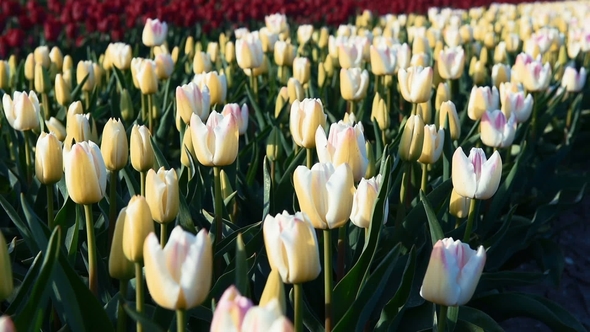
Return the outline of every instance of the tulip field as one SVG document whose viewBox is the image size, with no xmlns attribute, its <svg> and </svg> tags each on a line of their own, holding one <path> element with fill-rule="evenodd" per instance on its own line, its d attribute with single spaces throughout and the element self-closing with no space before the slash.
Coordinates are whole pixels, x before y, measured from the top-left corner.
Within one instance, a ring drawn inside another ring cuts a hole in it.
<svg viewBox="0 0 590 332">
<path fill-rule="evenodd" d="M 524 291 L 528 287 L 558 290 L 567 259 L 555 236 L 560 215 L 585 198 L 590 136 L 590 82 L 590 1 L 489 4 L 485 1 L 366 2 L 346 0 L 341 2 L 205 1 L 28 1 L 5 0 L 0 3 L 0 314 L 0 331 L 340 331 L 504 331 L 508 319 L 524 317 L 539 324 L 523 330 L 586 331 L 590 324 L 547 297 Z M 520 268 L 532 260 L 535 268 Z"/>
</svg>

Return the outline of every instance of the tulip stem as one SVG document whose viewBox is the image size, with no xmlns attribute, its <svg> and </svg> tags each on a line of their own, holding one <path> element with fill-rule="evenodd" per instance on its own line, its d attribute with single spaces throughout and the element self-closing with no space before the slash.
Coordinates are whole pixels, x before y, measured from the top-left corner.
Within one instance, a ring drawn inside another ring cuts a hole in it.
<svg viewBox="0 0 590 332">
<path fill-rule="evenodd" d="M 141 196 L 144 196 L 145 198 L 145 187 L 147 172 L 140 172 L 140 190 Z"/>
<path fill-rule="evenodd" d="M 49 99 L 47 93 L 43 93 L 41 94 L 43 107 L 44 115 L 45 116 L 43 116 L 45 120 L 49 120 L 51 116 L 50 113 Z"/>
<path fill-rule="evenodd" d="M 306 150 L 307 154 L 307 168 L 310 169 L 312 168 L 313 162 L 313 152 L 311 148 L 307 148 Z"/>
<path fill-rule="evenodd" d="M 85 112 L 89 112 L 90 104 L 90 93 L 88 91 L 84 91 L 85 107 Z"/>
<path fill-rule="evenodd" d="M 538 126 L 537 122 L 538 105 L 540 97 L 540 93 L 532 92 L 533 98 L 533 106 L 531 124 L 531 129 L 530 133 L 531 139 L 531 144 L 535 145 L 537 136 L 537 126 Z"/>
<path fill-rule="evenodd" d="M 109 200 L 109 231 L 108 235 L 109 235 L 108 239 L 109 247 L 112 241 L 114 234 L 115 227 L 117 215 L 117 209 L 116 202 L 117 204 L 116 193 L 117 171 L 111 171 L 110 176 Z"/>
<path fill-rule="evenodd" d="M 463 242 L 467 243 L 470 239 L 474 221 L 477 213 L 477 207 L 479 200 L 475 198 L 472 198 L 470 204 L 468 217 L 465 231 L 464 236 Z"/>
<path fill-rule="evenodd" d="M 126 314 L 124 309 L 123 306 L 124 301 L 126 297 L 128 286 L 128 280 L 120 280 L 119 285 L 119 302 L 117 320 L 117 331 L 119 332 L 123 332 L 127 330 L 126 327 Z"/>
<path fill-rule="evenodd" d="M 153 95 L 151 94 L 149 95 L 147 95 L 147 101 L 148 109 L 147 107 L 148 126 L 149 130 L 152 135 L 153 135 L 154 131 L 153 130 L 153 120 L 154 120 L 152 115 L 153 101 Z"/>
<path fill-rule="evenodd" d="M 338 249 L 337 256 L 337 261 L 336 280 L 338 281 L 342 279 L 344 275 L 344 271 L 345 263 L 344 265 L 345 253 L 346 244 L 347 230 L 347 224 L 346 224 L 339 228 L 338 227 L 338 232 L 337 251 Z"/>
<path fill-rule="evenodd" d="M 98 277 L 96 269 L 97 264 L 96 249 L 92 208 L 91 204 L 84 205 L 86 221 L 87 238 L 88 256 L 89 285 L 90 291 L 96 296 L 98 295 L 97 282 Z"/>
<path fill-rule="evenodd" d="M 160 226 L 160 240 L 161 248 L 164 248 L 167 241 L 167 224 L 165 223 L 161 223 Z"/>
<path fill-rule="evenodd" d="M 448 307 L 444 305 L 440 305 L 440 312 L 437 321 L 437 331 L 440 332 L 444 332 L 446 328 L 447 316 Z"/>
<path fill-rule="evenodd" d="M 325 295 L 325 331 L 330 332 L 332 328 L 332 258 L 331 235 L 331 229 L 323 229 L 324 237 L 324 273 Z"/>
<path fill-rule="evenodd" d="M 144 302 L 143 289 L 143 275 L 142 266 L 140 262 L 135 262 L 135 266 L 136 288 L 136 310 L 139 314 L 143 313 Z M 142 332 L 143 330 L 142 325 L 138 319 L 136 327 L 137 332 Z"/>
<path fill-rule="evenodd" d="M 294 314 L 295 332 L 303 332 L 302 309 L 302 285 L 299 283 L 297 283 L 293 285 L 294 289 Z"/>
<path fill-rule="evenodd" d="M 349 116 L 354 114 L 355 110 L 355 105 L 354 101 L 348 101 L 349 106 L 348 109 L 349 113 L 348 111 Z M 359 120 L 360 122 L 360 119 Z"/>
<path fill-rule="evenodd" d="M 214 196 L 215 200 L 214 204 L 215 224 L 215 242 L 218 243 L 221 241 L 222 235 L 222 213 L 223 201 L 221 189 L 221 168 L 218 166 L 214 166 Z"/>
<path fill-rule="evenodd" d="M 26 167 L 25 171 L 25 175 L 27 180 L 27 184 L 30 184 L 32 176 L 31 167 L 32 162 L 31 161 L 31 155 L 32 151 L 28 136 L 29 136 L 28 131 L 23 131 L 23 135 L 25 147 L 25 167 Z"/>
<path fill-rule="evenodd" d="M 428 177 L 428 164 L 424 163 L 423 162 L 422 166 L 421 189 L 426 195 L 428 182 L 427 183 Z"/>
<path fill-rule="evenodd" d="M 141 95 L 141 117 L 144 124 L 145 124 L 147 118 L 146 113 L 146 104 L 145 99 L 146 95 L 142 94 Z"/>
<path fill-rule="evenodd" d="M 185 331 L 186 323 L 186 311 L 181 309 L 177 309 L 179 310 L 176 310 L 177 326 L 177 332 Z"/>
<path fill-rule="evenodd" d="M 54 208 L 53 204 L 54 198 L 54 194 L 53 190 L 54 188 L 53 184 L 49 184 L 46 186 L 47 196 L 47 218 L 48 225 L 50 230 L 53 230 L 54 226 Z"/>
</svg>

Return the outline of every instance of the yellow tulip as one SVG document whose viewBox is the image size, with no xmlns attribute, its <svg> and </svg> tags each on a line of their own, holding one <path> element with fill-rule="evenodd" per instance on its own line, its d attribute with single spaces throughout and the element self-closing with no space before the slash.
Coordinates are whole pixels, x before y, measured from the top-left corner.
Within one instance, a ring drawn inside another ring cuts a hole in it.
<svg viewBox="0 0 590 332">
<path fill-rule="evenodd" d="M 93 141 L 76 143 L 72 146 L 70 151 L 65 156 L 64 162 L 65 170 L 65 178 L 66 184 L 70 198 L 77 204 L 87 205 L 96 203 L 103 199 L 106 189 L 106 184 L 107 174 L 105 165 L 99 148 Z"/>
<path fill-rule="evenodd" d="M 0 234 L 0 280 L 3 280 L 0 284 L 0 301 L 4 300 L 10 296 L 13 290 L 13 281 L 12 270 L 11 266 L 10 259 L 7 248 L 7 243 L 1 231 Z"/>
<path fill-rule="evenodd" d="M 102 154 L 105 161 L 106 168 L 111 171 L 118 171 L 126 166 L 129 158 L 129 147 L 125 129 L 121 121 L 118 119 L 111 118 L 106 124 L 103 130 L 101 149 Z"/>
<path fill-rule="evenodd" d="M 146 181 L 146 198 L 152 214 L 152 218 L 159 223 L 168 223 L 175 220 L 179 210 L 179 188 L 177 175 L 175 170 L 173 169 L 166 171 L 162 166 L 157 173 L 152 169 L 148 170 Z"/>
<path fill-rule="evenodd" d="M 48 134 L 43 131 L 37 140 L 35 152 L 35 173 L 40 182 L 44 184 L 53 184 L 57 182 L 62 178 L 63 172 L 63 167 L 62 144 L 53 133 Z"/>
<path fill-rule="evenodd" d="M 145 198 L 142 196 L 137 195 L 132 197 L 126 208 L 123 235 L 123 252 L 127 259 L 133 262 L 139 263 L 143 262 L 144 256 L 144 243 L 149 234 L 154 232 L 154 225 L 149 206 Z"/>
<path fill-rule="evenodd" d="M 153 148 L 151 144 L 151 134 L 146 126 L 134 125 L 131 132 L 130 141 L 130 155 L 131 163 L 134 169 L 139 172 L 144 172 L 153 167 L 155 158 Z"/>
<path fill-rule="evenodd" d="M 109 274 L 112 278 L 125 281 L 134 278 L 135 274 L 134 263 L 127 258 L 123 252 L 124 230 L 126 218 L 126 212 L 127 208 L 123 208 L 120 212 L 117 218 L 109 256 L 108 264 Z"/>
</svg>

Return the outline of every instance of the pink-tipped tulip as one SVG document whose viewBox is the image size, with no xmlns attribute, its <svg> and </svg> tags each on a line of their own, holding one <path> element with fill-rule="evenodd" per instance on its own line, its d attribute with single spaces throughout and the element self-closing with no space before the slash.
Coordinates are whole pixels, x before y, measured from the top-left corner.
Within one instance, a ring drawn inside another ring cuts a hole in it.
<svg viewBox="0 0 590 332">
<path fill-rule="evenodd" d="M 481 118 L 486 111 L 490 111 L 495 110 L 499 108 L 499 95 L 498 91 L 496 87 L 488 88 L 490 87 L 480 87 L 474 86 L 471 91 L 467 109 L 469 118 L 475 121 Z"/>
<path fill-rule="evenodd" d="M 193 145 L 197 159 L 202 165 L 209 166 L 226 166 L 231 164 L 236 160 L 239 143 L 239 131 L 238 122 L 234 116 L 230 114 L 225 116 L 220 113 L 212 112 L 209 117 L 205 125 L 198 116 L 194 113 L 191 118 L 190 127 Z"/>
<path fill-rule="evenodd" d="M 525 66 L 523 81 L 524 86 L 527 91 L 533 92 L 538 91 L 542 91 L 546 90 L 549 85 L 551 79 L 552 73 L 551 67 L 548 62 L 544 65 L 539 61 L 532 61 Z"/>
<path fill-rule="evenodd" d="M 487 199 L 493 196 L 497 190 L 501 179 L 502 171 L 502 161 L 498 151 L 495 151 L 489 159 L 487 159 L 484 150 L 480 148 L 472 148 L 468 157 L 464 154 L 463 150 L 460 146 L 454 153 L 452 161 L 452 178 L 453 186 L 458 194 L 464 197 L 480 199 Z"/>
<path fill-rule="evenodd" d="M 567 92 L 579 92 L 584 87 L 586 80 L 587 73 L 583 66 L 579 71 L 572 67 L 566 67 L 561 82 L 561 86 L 565 88 Z"/>
<path fill-rule="evenodd" d="M 144 27 L 142 34 L 142 41 L 144 45 L 149 47 L 158 46 L 162 45 L 165 41 L 168 30 L 167 22 L 161 22 L 157 19 L 152 20 L 148 18 Z"/>
<path fill-rule="evenodd" d="M 382 177 L 380 173 L 378 175 L 367 180 L 363 178 L 359 184 L 357 189 L 354 195 L 352 209 L 350 219 L 357 226 L 363 228 L 369 228 L 371 223 L 377 198 L 382 182 Z M 388 211 L 388 202 L 386 200 L 385 211 Z"/>
<path fill-rule="evenodd" d="M 460 78 L 463 72 L 464 67 L 465 57 L 462 47 L 455 47 L 440 51 L 438 59 L 438 68 L 441 78 L 446 80 L 451 79 L 456 79 Z"/>
<path fill-rule="evenodd" d="M 190 82 L 189 84 L 183 85 L 176 88 L 177 111 L 182 119 L 187 124 L 189 125 L 192 114 L 195 114 L 200 117 L 202 121 L 205 121 L 209 115 L 210 99 L 209 88 L 205 85 L 201 90 L 197 84 Z"/>
<path fill-rule="evenodd" d="M 244 296 L 242 296 L 235 286 L 232 285 L 226 289 L 216 306 L 211 325 L 210 332 L 240 331 L 242 324 L 247 312 L 253 307 L 251 300 Z"/>
<path fill-rule="evenodd" d="M 497 148 L 506 147 L 510 147 L 514 139 L 517 126 L 514 115 L 512 115 L 507 119 L 503 112 L 499 110 L 485 112 L 482 117 L 480 127 L 480 136 L 483 143 L 487 146 Z"/>
<path fill-rule="evenodd" d="M 238 104 L 234 103 L 226 104 L 222 111 L 223 116 L 233 115 L 237 121 L 239 129 L 239 134 L 242 135 L 246 133 L 248 127 L 249 115 L 249 110 L 247 105 L 243 104 L 241 108 Z"/>
</svg>

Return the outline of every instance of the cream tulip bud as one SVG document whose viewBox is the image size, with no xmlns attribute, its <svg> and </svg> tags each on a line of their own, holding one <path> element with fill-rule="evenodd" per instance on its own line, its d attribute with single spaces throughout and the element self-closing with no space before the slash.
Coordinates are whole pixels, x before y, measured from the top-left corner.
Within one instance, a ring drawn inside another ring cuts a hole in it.
<svg viewBox="0 0 590 332">
<path fill-rule="evenodd" d="M 319 276 L 321 269 L 319 254 L 319 247 L 315 231 L 304 213 L 300 212 L 291 215 L 284 210 L 283 213 L 275 216 L 267 215 L 263 224 L 263 234 L 266 251 L 271 268 L 278 270 L 283 282 L 290 284 L 297 284 L 314 280 Z"/>
<path fill-rule="evenodd" d="M 185 55 L 187 55 L 189 59 L 190 58 L 194 56 L 195 52 L 195 44 L 194 37 L 189 35 L 185 41 L 184 52 Z"/>
<path fill-rule="evenodd" d="M 412 56 L 411 51 L 409 47 L 405 42 L 404 44 L 397 46 L 397 65 L 396 70 L 398 71 L 401 69 L 407 69 L 410 65 L 411 60 Z"/>
<path fill-rule="evenodd" d="M 432 164 L 436 163 L 441 156 L 444 144 L 444 140 L 445 136 L 444 129 L 441 128 L 437 130 L 435 125 L 424 125 L 424 134 L 423 145 L 420 157 L 418 159 L 419 162 L 425 164 Z"/>
<path fill-rule="evenodd" d="M 411 115 L 406 122 L 404 128 L 398 150 L 399 155 L 402 160 L 409 161 L 416 161 L 420 157 L 422 150 L 424 139 L 424 123 L 420 115 Z"/>
<path fill-rule="evenodd" d="M 458 218 L 468 218 L 469 210 L 471 202 L 471 198 L 464 197 L 458 194 L 454 188 L 452 189 L 449 205 L 449 213 Z"/>
<path fill-rule="evenodd" d="M 115 67 L 120 70 L 125 70 L 129 69 L 131 64 L 132 58 L 132 50 L 130 45 L 123 43 L 114 43 L 109 45 L 111 48 L 109 52 L 108 56 L 112 62 Z"/>
<path fill-rule="evenodd" d="M 152 169 L 148 171 L 146 179 L 146 200 L 148 203 L 153 218 L 156 222 L 164 224 L 175 220 L 179 210 L 179 188 L 177 175 L 175 170 L 173 169 L 166 171 L 162 166 L 157 173 Z"/>
<path fill-rule="evenodd" d="M 126 218 L 126 212 L 127 208 L 125 207 L 120 212 L 116 221 L 110 252 L 108 263 L 109 274 L 112 278 L 124 281 L 125 282 L 135 277 L 134 263 L 127 258 L 123 252 L 124 230 Z"/>
<path fill-rule="evenodd" d="M 305 97 L 305 93 L 301 84 L 298 80 L 292 77 L 288 80 L 287 84 L 287 88 L 289 99 L 289 103 L 293 104 L 296 101 L 302 101 Z"/>
<path fill-rule="evenodd" d="M 207 52 L 206 52 L 209 56 L 212 62 L 215 63 L 216 63 L 219 55 L 220 50 L 219 49 L 219 43 L 215 42 L 209 42 L 207 45 Z"/>
<path fill-rule="evenodd" d="M 169 53 L 160 53 L 155 58 L 155 69 L 156 75 L 159 80 L 167 80 L 172 75 L 174 68 L 174 61 Z"/>
<path fill-rule="evenodd" d="M 18 131 L 22 131 L 33 130 L 39 128 L 39 118 L 40 108 L 39 101 L 36 94 L 31 90 L 29 95 L 25 92 L 21 92 L 15 91 L 12 99 L 9 94 L 5 93 L 2 100 L 4 113 L 7 120 L 11 127 Z"/>
<path fill-rule="evenodd" d="M 455 105 L 452 101 L 442 102 L 439 114 L 439 128 L 445 128 L 449 130 L 451 140 L 459 140 L 461 133 L 461 128 L 458 116 Z"/>
<path fill-rule="evenodd" d="M 206 73 L 210 71 L 211 71 L 212 67 L 211 58 L 210 60 L 210 55 L 204 52 L 196 52 L 193 58 L 193 72 L 196 74 Z"/>
<path fill-rule="evenodd" d="M 271 32 L 268 28 L 264 27 L 259 30 L 259 37 L 261 41 L 262 47 L 263 52 L 267 53 L 268 52 L 273 52 L 274 50 L 274 44 L 278 41 L 279 37 L 277 33 L 275 33 Z"/>
<path fill-rule="evenodd" d="M 313 25 L 300 25 L 297 30 L 297 39 L 299 44 L 302 45 L 307 43 L 310 41 L 312 34 L 314 30 Z"/>
<path fill-rule="evenodd" d="M 263 58 L 263 54 L 262 45 L 260 39 L 256 35 L 252 34 L 248 34 L 236 40 L 236 55 L 238 66 L 243 69 L 251 69 L 256 68 L 262 65 Z"/>
<path fill-rule="evenodd" d="M 293 332 L 294 328 L 291 322 L 282 314 L 280 304 L 275 299 L 264 306 L 256 306 L 252 308 L 247 312 L 242 325 L 241 331 L 262 331 L 285 332 Z"/>
<path fill-rule="evenodd" d="M 226 115 L 216 112 L 212 112 L 205 125 L 197 115 L 193 114 L 191 118 L 190 127 L 193 145 L 197 159 L 203 166 L 226 166 L 232 164 L 237 157 L 239 138 L 239 127 L 238 122 L 234 115 L 230 114 Z"/>
<path fill-rule="evenodd" d="M 484 267 L 486 259 L 485 249 L 481 246 L 477 250 L 472 250 L 468 244 L 463 243 L 459 240 L 455 241 L 451 238 L 446 238 L 438 241 L 434 246 L 420 292 L 420 295 L 425 299 L 436 304 L 451 306 L 458 306 L 466 304 L 472 298 Z"/>
<path fill-rule="evenodd" d="M 327 116 L 324 112 L 322 103 L 320 99 L 311 99 L 307 98 L 302 100 L 304 101 L 295 100 L 291 106 L 289 127 L 294 141 L 297 145 L 306 148 L 314 148 L 316 145 L 315 137 L 317 128 L 326 126 L 326 120 Z"/>
<path fill-rule="evenodd" d="M 35 61 L 33 53 L 29 53 L 25 61 L 24 70 L 24 74 L 26 79 L 30 81 L 34 80 L 35 62 Z"/>
<path fill-rule="evenodd" d="M 497 148 L 509 147 L 511 146 L 515 136 L 517 125 L 514 115 L 512 115 L 507 119 L 503 112 L 500 110 L 495 110 L 493 111 L 488 111 L 483 114 L 480 125 L 480 137 L 482 142 L 487 146 Z"/>
<path fill-rule="evenodd" d="M 80 142 L 73 145 L 70 150 L 65 156 L 64 162 L 65 170 L 65 180 L 70 198 L 76 203 L 82 205 L 87 205 L 97 203 L 103 198 L 106 190 L 107 171 L 99 147 L 92 141 Z"/>
<path fill-rule="evenodd" d="M 499 63 L 496 63 L 492 68 L 491 79 L 492 77 L 492 85 L 498 88 L 502 83 L 508 82 L 510 81 L 511 71 L 510 66 Z"/>
<path fill-rule="evenodd" d="M 495 110 L 499 108 L 499 95 L 498 91 L 496 87 L 488 88 L 490 87 L 480 87 L 474 86 L 471 91 L 467 109 L 468 115 L 470 119 L 475 121 L 481 118 L 486 111 L 490 111 Z"/>
<path fill-rule="evenodd" d="M 185 124 L 189 124 L 192 114 L 199 116 L 204 122 L 207 118 L 210 110 L 210 96 L 209 89 L 205 85 L 202 90 L 201 90 L 197 84 L 191 82 L 176 88 L 176 94 L 177 112 L 180 116 Z"/>
<path fill-rule="evenodd" d="M 249 110 L 247 105 L 243 104 L 241 108 L 238 104 L 234 103 L 230 103 L 225 105 L 222 111 L 223 116 L 233 115 L 237 122 L 239 130 L 239 134 L 242 135 L 246 133 L 248 128 L 249 118 Z"/>
<path fill-rule="evenodd" d="M 38 46 L 34 51 L 34 58 L 35 64 L 41 64 L 44 68 L 49 69 L 51 63 L 51 59 L 49 55 L 49 48 L 46 46 Z"/>
<path fill-rule="evenodd" d="M 55 78 L 55 97 L 57 102 L 61 105 L 65 107 L 66 106 L 71 102 L 71 90 L 70 86 L 66 83 L 62 75 L 63 74 L 57 74 Z"/>
<path fill-rule="evenodd" d="M 96 81 L 95 77 L 94 68 L 92 61 L 79 61 L 77 67 L 76 74 L 77 84 L 80 85 L 86 77 L 86 79 L 82 87 L 82 91 L 92 92 L 96 85 Z"/>
<path fill-rule="evenodd" d="M 525 65 L 524 73 L 523 77 L 522 82 L 527 91 L 531 92 L 542 91 L 546 90 L 549 85 L 551 78 L 552 73 L 550 64 L 548 62 L 544 65 L 539 61 L 533 61 Z"/>
<path fill-rule="evenodd" d="M 440 83 L 439 83 L 436 91 L 435 102 L 435 109 L 438 113 L 439 111 L 442 103 L 450 100 L 451 92 L 448 83 L 444 83 L 442 82 Z"/>
<path fill-rule="evenodd" d="M 193 81 L 201 88 L 201 92 L 205 86 L 208 88 L 210 97 L 210 105 L 219 105 L 225 103 L 227 92 L 227 82 L 225 74 L 219 74 L 215 71 L 204 74 L 196 75 Z"/>
<path fill-rule="evenodd" d="M 502 84 L 500 87 L 502 99 L 502 105 L 501 109 L 505 116 L 509 119 L 513 114 L 517 123 L 522 123 L 526 121 L 530 116 L 532 112 L 533 102 L 534 102 L 531 94 L 528 94 L 525 99 L 525 91 L 512 91 L 506 84 Z"/>
<path fill-rule="evenodd" d="M 92 132 L 92 121 L 90 113 L 86 114 L 75 114 L 69 117 L 67 124 L 66 131 L 66 135 L 68 143 L 73 139 L 76 142 L 88 141 L 92 140 L 93 136 L 96 134 Z"/>
<path fill-rule="evenodd" d="M 566 67 L 561 81 L 561 86 L 566 89 L 567 92 L 580 92 L 584 86 L 586 81 L 586 76 L 587 76 L 585 68 L 581 67 L 579 71 L 572 67 Z"/>
<path fill-rule="evenodd" d="M 459 79 L 463 73 L 464 66 L 465 60 L 465 55 L 462 47 L 458 47 L 454 48 L 449 48 L 440 52 L 438 56 L 438 70 L 441 78 L 446 80 L 453 79 Z"/>
<path fill-rule="evenodd" d="M 47 70 L 40 63 L 36 63 L 35 65 L 34 82 L 35 91 L 40 94 L 49 92 L 51 90 L 51 86 L 49 80 L 49 74 Z"/>
<path fill-rule="evenodd" d="M 139 172 L 145 172 L 153 167 L 155 159 L 154 151 L 151 142 L 151 134 L 149 130 L 146 126 L 140 126 L 136 124 L 133 126 L 130 137 L 130 155 L 131 163 L 134 169 Z"/>
<path fill-rule="evenodd" d="M 49 185 L 56 183 L 62 178 L 63 172 L 63 167 L 62 144 L 54 134 L 42 132 L 37 141 L 35 152 L 35 173 L 40 182 L 44 184 Z"/>
<path fill-rule="evenodd" d="M 453 155 L 452 166 L 452 178 L 453 186 L 458 194 L 464 197 L 480 199 L 487 199 L 493 196 L 498 189 L 502 173 L 502 161 L 498 151 L 495 151 L 489 159 L 487 159 L 484 150 L 479 148 L 472 148 L 468 157 L 464 154 L 463 150 L 460 146 Z"/>
<path fill-rule="evenodd" d="M 390 125 L 390 117 L 389 112 L 386 106 L 384 99 L 380 97 L 379 93 L 376 93 L 373 100 L 371 116 L 371 120 L 375 119 L 381 131 L 384 131 L 388 129 Z"/>
<path fill-rule="evenodd" d="M 105 71 L 103 68 L 103 67 L 96 63 L 93 63 L 93 69 L 95 80 L 96 87 L 102 87 L 103 81 L 103 79 L 105 75 Z"/>
<path fill-rule="evenodd" d="M 63 71 L 62 70 L 64 58 L 62 53 L 58 46 L 54 46 L 49 53 L 49 57 L 51 62 L 55 65 L 55 69 L 59 72 Z"/>
<path fill-rule="evenodd" d="M 324 163 L 320 162 L 315 164 L 311 170 L 304 166 L 298 166 L 294 173 L 293 178 L 295 190 L 301 210 L 309 219 L 314 228 L 321 229 L 334 229 L 343 226 L 349 219 L 352 207 L 354 191 L 354 180 L 350 166 L 346 163 L 339 164 L 335 169 L 332 163 Z"/>
<path fill-rule="evenodd" d="M 158 87 L 158 83 L 156 71 L 157 66 L 155 61 L 149 60 L 145 60 L 138 61 L 132 61 L 132 68 L 134 68 L 135 73 L 135 77 L 138 83 L 138 87 L 143 95 L 156 94 Z"/>
<path fill-rule="evenodd" d="M 308 58 L 302 57 L 296 57 L 293 62 L 293 77 L 298 80 L 301 84 L 305 84 L 309 82 L 311 73 L 311 64 Z"/>
<path fill-rule="evenodd" d="M 62 123 L 54 117 L 52 117 L 48 120 L 44 122 L 49 132 L 53 133 L 59 141 L 64 141 L 64 140 L 66 136 L 66 129 Z"/>
<path fill-rule="evenodd" d="M 142 32 L 142 41 L 144 45 L 148 47 L 159 46 L 165 43 L 168 30 L 167 22 L 160 22 L 158 18 L 153 20 L 148 18 L 145 24 L 144 28 Z"/>
<path fill-rule="evenodd" d="M 186 167 L 191 167 L 191 158 L 196 161 L 196 157 L 194 149 L 192 142 L 192 137 L 191 130 L 185 130 L 183 138 L 182 146 L 181 151 L 181 163 Z"/>
<path fill-rule="evenodd" d="M 340 85 L 342 98 L 348 101 L 358 101 L 362 99 L 366 96 L 369 83 L 369 76 L 367 71 L 359 68 L 354 68 L 346 69 L 342 68 L 340 72 Z"/>
<path fill-rule="evenodd" d="M 338 60 L 341 67 L 345 69 L 356 68 L 360 68 L 363 58 L 362 48 L 357 47 L 357 44 L 350 40 L 349 42 L 338 45 Z"/>
<path fill-rule="evenodd" d="M 376 175 L 378 176 L 367 179 L 362 178 L 354 195 L 350 219 L 357 227 L 368 229 L 372 221 L 376 202 L 379 191 L 382 185 L 382 174 Z M 386 201 L 385 207 L 385 211 L 388 211 L 388 201 Z"/>
<path fill-rule="evenodd" d="M 235 61 L 236 58 L 235 45 L 232 41 L 228 41 L 225 45 L 225 48 L 224 55 L 227 63 L 231 63 Z"/>
<path fill-rule="evenodd" d="M 66 55 L 64 58 L 64 60 L 62 69 L 62 73 L 64 73 L 68 71 L 73 70 L 74 65 L 73 64 L 73 60 L 71 56 L 70 55 Z"/>
<path fill-rule="evenodd" d="M 284 41 L 276 41 L 274 48 L 274 59 L 275 63 L 279 66 L 292 66 L 294 60 L 296 56 L 296 51 L 294 47 L 291 43 Z"/>
<path fill-rule="evenodd" d="M 397 63 L 397 53 L 396 48 L 390 47 L 386 44 L 382 42 L 375 46 L 372 45 L 370 48 L 370 53 L 371 69 L 374 75 L 378 76 L 387 75 L 393 75 L 395 71 Z"/>
<path fill-rule="evenodd" d="M 101 151 L 106 167 L 110 171 L 119 171 L 127 165 L 129 157 L 129 147 L 125 129 L 122 122 L 118 119 L 110 118 L 103 129 L 101 147 Z"/>
<path fill-rule="evenodd" d="M 236 287 L 232 285 L 226 289 L 222 296 L 217 303 L 211 324 L 210 332 L 242 331 L 241 327 L 246 314 L 253 306 L 253 305 L 250 299 L 240 294 Z"/>
<path fill-rule="evenodd" d="M 358 123 L 353 126 L 340 121 L 331 125 L 328 137 L 327 138 L 323 127 L 317 127 L 315 137 L 316 145 L 319 161 L 323 163 L 331 162 L 336 167 L 345 163 L 349 166 L 352 172 L 354 180 L 358 182 L 364 175 L 368 166 L 368 161 L 362 124 Z"/>
<path fill-rule="evenodd" d="M 2 301 L 9 297 L 12 293 L 13 289 L 13 278 L 12 271 L 9 254 L 8 253 L 6 240 L 0 230 L 0 280 L 3 280 L 0 284 L 0 301 Z M 3 327 L 0 323 L 0 330 L 5 331 Z M 318 258 L 318 266 L 319 264 L 319 256 Z M 3 316 L 0 320 L 4 318 Z M 317 239 L 316 244 L 317 246 Z"/>
<path fill-rule="evenodd" d="M 7 90 L 8 90 L 11 84 L 11 73 L 10 66 L 8 62 L 3 60 L 0 60 L 0 89 Z"/>
<path fill-rule="evenodd" d="M 131 198 L 126 208 L 126 213 L 123 234 L 123 252 L 127 259 L 135 263 L 142 263 L 144 259 L 144 242 L 146 242 L 148 235 L 154 232 L 154 225 L 149 206 L 146 200 L 143 196 L 137 195 Z M 147 274 L 147 265 L 146 267 L 146 276 Z M 159 248 L 160 244 L 156 244 Z"/>
<path fill-rule="evenodd" d="M 407 101 L 413 103 L 422 103 L 430 100 L 433 75 L 433 71 L 431 67 L 411 67 L 406 70 L 401 68 L 398 72 L 398 77 L 399 85 L 403 98 Z"/>
<path fill-rule="evenodd" d="M 259 303 L 260 306 L 264 306 L 268 305 L 272 301 L 276 301 L 280 304 L 281 312 L 284 314 L 286 311 L 286 299 L 284 287 L 280 274 L 278 269 L 272 269 L 268 277 L 262 294 Z"/>
</svg>

